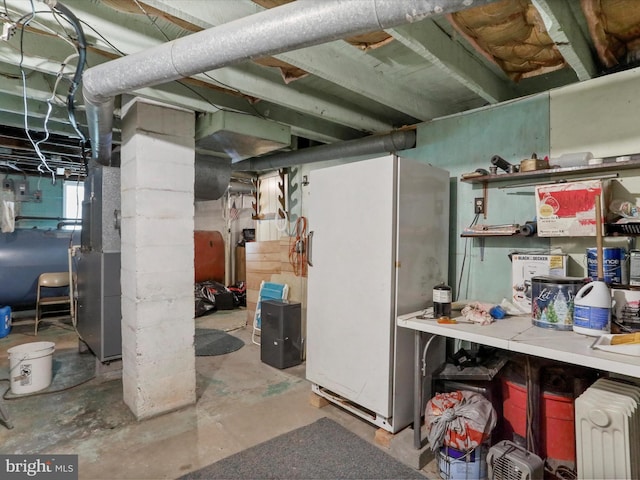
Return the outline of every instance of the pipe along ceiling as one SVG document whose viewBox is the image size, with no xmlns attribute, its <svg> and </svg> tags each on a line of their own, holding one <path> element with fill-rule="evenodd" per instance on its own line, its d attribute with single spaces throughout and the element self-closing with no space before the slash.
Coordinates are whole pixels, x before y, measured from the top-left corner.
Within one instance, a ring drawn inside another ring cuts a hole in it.
<svg viewBox="0 0 640 480">
<path fill-rule="evenodd" d="M 489 3 L 496 0 L 364 0 L 356 2 L 346 2 L 339 0 L 325 0 L 321 2 L 299 0 L 224 24 L 130 55 L 90 68 L 83 74 L 83 91 L 90 134 L 93 159 L 103 166 L 112 165 L 112 128 L 115 96 L 142 88 L 162 84 L 251 59 L 268 56 L 372 31 L 419 21 L 433 15 L 442 15 Z M 283 154 L 241 163 L 236 169 L 260 169 L 273 168 L 328 159 L 327 155 L 351 156 L 389 151 L 415 146 L 415 132 L 404 131 L 385 136 L 376 136 L 342 143 L 313 148 L 314 152 Z M 55 6 L 57 0 L 46 0 Z"/>
</svg>

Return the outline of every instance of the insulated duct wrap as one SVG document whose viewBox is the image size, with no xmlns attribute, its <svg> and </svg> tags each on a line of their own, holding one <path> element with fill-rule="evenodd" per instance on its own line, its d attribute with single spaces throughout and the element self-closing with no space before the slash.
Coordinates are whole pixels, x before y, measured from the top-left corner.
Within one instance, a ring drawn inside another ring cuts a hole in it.
<svg viewBox="0 0 640 480">
<path fill-rule="evenodd" d="M 435 14 L 439 15 L 489 3 L 494 0 L 372 0 L 353 2 L 338 0 L 309 1 L 304 0 L 290 3 L 230 22 L 124 57 L 88 69 L 83 76 L 83 91 L 88 120 L 99 124 L 90 125 L 93 157 L 104 165 L 110 165 L 110 135 L 114 105 L 113 96 L 146 87 L 157 85 L 255 58 L 273 55 L 327 42 L 345 37 L 419 21 Z"/>
<path fill-rule="evenodd" d="M 216 200 L 222 197 L 228 188 L 231 177 L 231 161 L 229 160 L 202 154 L 196 154 L 195 161 L 194 195 L 196 200 Z"/>
</svg>

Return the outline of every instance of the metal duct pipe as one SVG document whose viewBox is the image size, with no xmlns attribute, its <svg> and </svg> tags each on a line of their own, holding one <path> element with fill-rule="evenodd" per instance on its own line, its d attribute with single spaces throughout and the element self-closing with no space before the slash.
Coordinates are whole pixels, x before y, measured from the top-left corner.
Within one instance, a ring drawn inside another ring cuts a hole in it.
<svg viewBox="0 0 640 480">
<path fill-rule="evenodd" d="M 251 184 L 234 180 L 232 179 L 230 183 L 227 192 L 233 194 L 251 194 L 255 191 L 255 187 Z"/>
<path fill-rule="evenodd" d="M 444 14 L 491 2 L 496 0 L 367 0 L 348 2 L 341 0 L 325 0 L 321 1 L 301 0 L 267 10 L 130 55 L 87 69 L 83 77 L 83 91 L 92 144 L 92 155 L 100 164 L 109 165 L 110 160 L 112 119 L 114 107 L 114 96 L 145 87 L 153 86 L 248 60 L 319 44 L 353 35 L 392 27 L 421 20 L 435 14 Z"/>
<path fill-rule="evenodd" d="M 194 195 L 196 200 L 218 200 L 227 190 L 231 177 L 231 160 L 198 153 L 195 154 L 195 162 Z"/>
<path fill-rule="evenodd" d="M 232 170 L 248 170 L 253 171 L 272 170 L 297 165 L 329 160 L 398 151 L 415 147 L 416 139 L 416 130 L 403 130 L 384 135 L 375 135 L 358 139 L 319 146 L 242 161 L 232 164 Z"/>
</svg>

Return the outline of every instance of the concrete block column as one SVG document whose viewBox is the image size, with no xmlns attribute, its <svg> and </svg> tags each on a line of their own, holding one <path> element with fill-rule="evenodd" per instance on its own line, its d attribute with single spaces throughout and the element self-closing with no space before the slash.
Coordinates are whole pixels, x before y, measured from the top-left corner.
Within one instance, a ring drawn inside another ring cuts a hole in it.
<svg viewBox="0 0 640 480">
<path fill-rule="evenodd" d="M 123 395 L 125 402 L 139 420 L 195 403 L 194 302 L 194 135 L 195 121 L 193 113 L 135 99 L 123 108 L 121 167 L 121 203 L 122 209 L 121 252 Z"/>
</svg>

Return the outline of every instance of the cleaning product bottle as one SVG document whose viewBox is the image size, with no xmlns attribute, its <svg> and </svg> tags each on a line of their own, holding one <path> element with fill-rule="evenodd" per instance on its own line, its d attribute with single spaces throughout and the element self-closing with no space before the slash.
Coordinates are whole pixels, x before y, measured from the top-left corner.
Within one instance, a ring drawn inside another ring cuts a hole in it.
<svg viewBox="0 0 640 480">
<path fill-rule="evenodd" d="M 611 313 L 611 294 L 608 285 L 602 281 L 593 281 L 583 286 L 576 294 L 574 301 L 573 324 L 573 332 L 591 336 L 598 336 L 610 333 Z"/>
<path fill-rule="evenodd" d="M 12 321 L 11 323 L 11 306 L 2 306 L 0 309 L 0 338 L 6 337 L 10 333 Z"/>
</svg>

